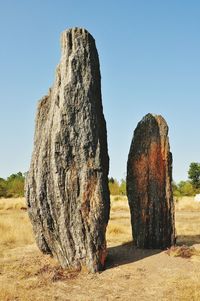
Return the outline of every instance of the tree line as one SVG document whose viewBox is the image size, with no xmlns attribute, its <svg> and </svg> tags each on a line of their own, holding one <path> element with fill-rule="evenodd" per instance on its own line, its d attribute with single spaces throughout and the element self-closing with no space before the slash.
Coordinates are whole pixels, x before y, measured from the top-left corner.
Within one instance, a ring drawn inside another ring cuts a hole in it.
<svg viewBox="0 0 200 301">
<path fill-rule="evenodd" d="M 200 192 L 200 163 L 192 162 L 189 167 L 188 174 L 188 181 L 181 181 L 178 183 L 173 182 L 172 186 L 173 188 L 173 193 L 175 197 L 188 196 L 192 196 Z M 15 197 L 24 197 L 24 188 L 25 178 L 26 174 L 19 172 L 15 174 L 11 174 L 7 179 L 0 178 L 0 197 L 6 197 L 4 198 Z M 126 195 L 126 182 L 123 178 L 121 181 L 118 181 L 112 177 L 109 180 L 109 189 L 111 195 Z"/>
<path fill-rule="evenodd" d="M 4 198 L 15 197 L 23 197 L 24 195 L 24 191 L 25 175 L 20 172 L 19 172 L 15 174 L 11 174 L 7 179 L 0 178 L 0 197 L 6 197 Z"/>
<path fill-rule="evenodd" d="M 123 179 L 119 182 L 115 179 L 111 177 L 110 179 L 109 177 L 109 186 L 110 194 L 113 195 L 126 195 L 126 181 Z"/>
<path fill-rule="evenodd" d="M 192 162 L 189 167 L 188 174 L 188 180 L 186 181 L 181 181 L 178 183 L 172 182 L 173 193 L 175 197 L 188 196 L 193 196 L 199 193 L 200 193 L 200 163 Z M 110 194 L 113 195 L 126 195 L 126 182 L 123 178 L 119 183 L 116 179 L 110 178 L 109 179 L 109 184 Z"/>
<path fill-rule="evenodd" d="M 200 163 L 192 162 L 189 167 L 188 174 L 188 180 L 186 181 L 181 181 L 178 183 L 173 182 L 173 193 L 175 197 L 188 196 L 193 196 L 200 193 Z"/>
</svg>

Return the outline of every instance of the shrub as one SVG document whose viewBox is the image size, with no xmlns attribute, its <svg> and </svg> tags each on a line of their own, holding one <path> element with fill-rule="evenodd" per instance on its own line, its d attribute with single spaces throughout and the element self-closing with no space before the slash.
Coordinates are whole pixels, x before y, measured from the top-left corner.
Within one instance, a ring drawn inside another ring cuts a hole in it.
<svg viewBox="0 0 200 301">
<path fill-rule="evenodd" d="M 123 178 L 120 183 L 115 179 L 111 177 L 109 180 L 109 186 L 110 194 L 113 195 L 126 195 L 126 182 Z"/>
<path fill-rule="evenodd" d="M 25 176 L 20 172 L 16 173 L 18 174 L 13 174 L 6 179 L 7 180 L 0 178 L 0 197 L 20 197 L 24 196 L 24 188 Z"/>
</svg>

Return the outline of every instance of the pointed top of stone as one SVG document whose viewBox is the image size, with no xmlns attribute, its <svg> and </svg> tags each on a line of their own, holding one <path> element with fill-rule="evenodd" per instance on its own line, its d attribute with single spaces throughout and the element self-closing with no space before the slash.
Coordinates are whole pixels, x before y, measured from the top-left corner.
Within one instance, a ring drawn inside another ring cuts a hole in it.
<svg viewBox="0 0 200 301">
<path fill-rule="evenodd" d="M 78 48 L 82 46 L 84 47 L 88 47 L 88 42 L 89 44 L 91 43 L 95 44 L 95 40 L 89 32 L 84 28 L 81 28 L 75 27 L 70 29 L 69 29 L 62 32 L 61 37 L 61 48 L 62 54 L 63 54 L 69 53 L 69 51 L 76 51 L 77 49 Z"/>
<path fill-rule="evenodd" d="M 149 113 L 145 115 L 141 121 L 141 122 L 145 122 L 150 120 L 152 120 L 150 119 L 155 120 L 160 123 L 161 121 L 167 124 L 167 123 L 163 116 L 162 115 L 158 115 L 153 113 Z"/>
<path fill-rule="evenodd" d="M 150 127 L 152 123 L 152 126 L 154 126 L 156 125 L 156 123 L 159 129 L 160 135 L 167 135 L 168 133 L 168 126 L 166 121 L 162 115 L 152 114 L 154 113 L 147 113 L 138 124 L 136 129 L 135 131 L 143 125 L 146 126 L 146 124 L 150 124 L 147 126 Z"/>
</svg>

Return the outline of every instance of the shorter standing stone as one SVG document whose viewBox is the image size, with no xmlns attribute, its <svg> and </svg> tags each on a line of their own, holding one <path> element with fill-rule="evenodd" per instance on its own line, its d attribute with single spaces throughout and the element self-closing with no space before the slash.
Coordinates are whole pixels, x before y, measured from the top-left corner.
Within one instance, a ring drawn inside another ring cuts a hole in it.
<svg viewBox="0 0 200 301">
<path fill-rule="evenodd" d="M 166 122 L 162 116 L 147 114 L 138 125 L 134 133 L 128 158 L 127 169 L 127 192 L 131 215 L 132 232 L 134 241 L 137 247 L 142 248 L 155 248 L 162 249 L 170 246 L 174 244 L 175 235 L 174 218 L 174 207 L 172 189 L 172 155 L 170 152 L 168 133 L 168 127 Z"/>
</svg>

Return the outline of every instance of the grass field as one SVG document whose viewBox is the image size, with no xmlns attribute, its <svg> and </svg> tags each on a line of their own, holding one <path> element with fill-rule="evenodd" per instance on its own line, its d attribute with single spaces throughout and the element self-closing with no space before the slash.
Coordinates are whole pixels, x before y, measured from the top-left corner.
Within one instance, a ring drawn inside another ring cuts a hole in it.
<svg viewBox="0 0 200 301">
<path fill-rule="evenodd" d="M 62 270 L 54 259 L 40 253 L 35 244 L 31 225 L 28 218 L 24 199 L 0 199 L 0 301 L 12 301 L 16 300 L 25 301 L 60 300 L 123 300 L 200 300 L 200 261 L 199 250 L 186 247 L 171 250 L 167 253 L 156 250 L 138 250 L 133 247 L 130 223 L 130 215 L 126 197 L 111 196 L 111 214 L 107 232 L 108 255 L 107 268 L 104 273 L 93 275 L 86 272 L 66 271 Z M 176 221 L 177 241 L 179 245 L 185 244 L 189 246 L 200 243 L 200 204 L 194 202 L 193 198 L 183 198 L 176 202 Z M 185 254 L 190 255 L 185 259 L 180 258 Z M 88 287 L 90 292 L 92 297 L 88 296 Z"/>
</svg>

